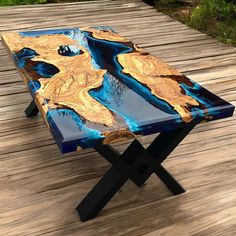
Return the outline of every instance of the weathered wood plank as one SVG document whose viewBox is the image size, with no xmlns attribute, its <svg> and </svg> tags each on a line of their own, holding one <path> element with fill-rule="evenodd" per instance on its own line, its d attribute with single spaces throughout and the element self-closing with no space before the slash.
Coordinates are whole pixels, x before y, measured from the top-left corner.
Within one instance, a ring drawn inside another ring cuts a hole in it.
<svg viewBox="0 0 236 236">
<path fill-rule="evenodd" d="M 30 119 L 24 117 L 24 109 L 30 100 L 30 96 L 0 42 L 0 188 L 0 235 L 63 235 L 132 235 L 169 235 L 173 232 L 180 232 L 184 235 L 221 235 L 234 236 L 236 232 L 235 221 L 236 186 L 235 188 L 236 117 L 198 125 L 171 155 L 165 163 L 165 167 L 170 170 L 188 191 L 180 196 L 172 196 L 154 175 L 143 188 L 139 189 L 129 181 L 97 219 L 82 224 L 73 209 L 110 166 L 91 149 L 61 156 L 41 116 Z M 223 98 L 236 104 L 236 65 L 235 61 L 236 49 L 222 44 L 207 36 L 191 29 L 156 11 L 139 0 L 131 1 L 118 1 L 102 0 L 104 1 L 84 2 L 52 5 L 2 7 L 0 13 L 1 31 L 62 27 L 90 26 L 95 24 L 112 26 L 124 35 L 185 73 L 193 79 Z M 115 145 L 121 152 L 130 142 L 124 142 Z M 147 146 L 154 136 L 140 139 Z"/>
</svg>

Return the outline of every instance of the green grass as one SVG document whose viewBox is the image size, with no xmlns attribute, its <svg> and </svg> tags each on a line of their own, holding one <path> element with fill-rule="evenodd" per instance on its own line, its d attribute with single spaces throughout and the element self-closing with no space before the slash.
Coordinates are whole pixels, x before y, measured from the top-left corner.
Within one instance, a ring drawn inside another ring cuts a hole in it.
<svg viewBox="0 0 236 236">
<path fill-rule="evenodd" d="M 0 0 L 0 6 L 5 6 L 18 5 L 33 4 L 38 4 L 45 3 L 48 1 L 46 0 Z"/>
<path fill-rule="evenodd" d="M 236 46 L 236 20 L 231 20 L 233 21 L 223 22 L 214 22 L 214 24 L 206 30 L 204 29 L 203 31 L 216 38 L 220 41 L 227 44 L 232 44 L 230 45 Z"/>
<path fill-rule="evenodd" d="M 210 35 L 218 39 L 219 41 L 236 46 L 236 0 L 195 0 L 191 1 L 165 0 L 155 0 L 155 7 L 159 10 L 165 13 L 170 15 L 180 21 L 192 27 Z"/>
<path fill-rule="evenodd" d="M 232 1 L 220 0 L 201 0 L 199 5 L 193 10 L 186 23 L 195 28 L 207 33 L 225 43 L 236 45 L 236 6 Z"/>
<path fill-rule="evenodd" d="M 36 4 L 52 3 L 65 2 L 85 1 L 86 0 L 0 0 L 0 6 L 6 6 L 19 5 Z M 86 1 L 91 1 L 92 0 L 88 0 Z"/>
</svg>

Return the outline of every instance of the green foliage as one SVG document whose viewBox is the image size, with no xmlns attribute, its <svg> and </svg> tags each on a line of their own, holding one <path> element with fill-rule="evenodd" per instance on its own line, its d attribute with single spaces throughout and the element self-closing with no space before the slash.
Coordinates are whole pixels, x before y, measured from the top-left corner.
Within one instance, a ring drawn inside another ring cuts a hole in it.
<svg viewBox="0 0 236 236">
<path fill-rule="evenodd" d="M 235 0 L 201 0 L 199 5 L 193 10 L 188 19 L 186 23 L 193 27 L 201 30 L 216 38 L 225 43 L 236 45 L 236 5 Z"/>
<path fill-rule="evenodd" d="M 177 5 L 178 5 L 179 1 L 177 0 L 155 0 L 155 7 L 158 8 L 169 7 L 173 7 Z"/>
<path fill-rule="evenodd" d="M 193 0 L 189 1 L 185 0 L 155 0 L 155 6 L 158 10 L 170 15 L 180 21 L 190 26 L 206 33 L 218 39 L 218 40 L 228 44 L 236 45 L 236 0 Z"/>
<path fill-rule="evenodd" d="M 236 6 L 231 2 L 233 1 L 219 0 L 201 0 L 199 5 L 195 8 L 190 16 L 189 23 L 192 26 L 200 29 L 203 28 L 207 27 L 207 26 L 212 19 L 220 21 L 228 21 L 234 19 L 234 18 L 236 14 Z"/>
<path fill-rule="evenodd" d="M 156 0 L 156 5 L 169 6 L 174 4 L 178 1 L 174 0 Z"/>
<path fill-rule="evenodd" d="M 40 4 L 45 3 L 48 1 L 46 0 L 0 0 L 0 6 L 11 5 L 18 5 L 33 4 Z"/>
<path fill-rule="evenodd" d="M 18 5 L 35 4 L 53 3 L 66 2 L 74 2 L 78 1 L 76 2 L 85 1 L 94 1 L 92 0 L 0 0 L 0 6 L 5 6 Z"/>
<path fill-rule="evenodd" d="M 209 29 L 209 34 L 214 37 L 215 37 L 221 41 L 227 44 L 235 45 L 236 47 L 236 21 L 231 21 L 233 22 L 226 22 L 228 23 L 222 22 L 217 22 L 213 27 Z"/>
</svg>

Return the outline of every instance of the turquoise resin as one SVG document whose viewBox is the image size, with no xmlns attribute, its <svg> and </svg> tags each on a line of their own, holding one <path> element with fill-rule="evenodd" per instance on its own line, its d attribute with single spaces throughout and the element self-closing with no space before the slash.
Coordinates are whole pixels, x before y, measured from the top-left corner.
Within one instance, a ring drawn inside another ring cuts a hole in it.
<svg viewBox="0 0 236 236">
<path fill-rule="evenodd" d="M 117 55 L 131 52 L 134 48 L 121 42 L 116 42 L 94 38 L 90 32 L 85 31 L 78 29 L 60 29 L 56 30 L 50 30 L 19 33 L 25 37 L 36 37 L 41 35 L 56 34 L 63 34 L 75 40 L 89 51 L 92 57 L 92 66 L 97 69 L 106 69 L 107 73 L 104 76 L 103 86 L 89 91 L 90 96 L 91 96 L 114 113 L 116 117 L 121 123 L 122 129 L 127 129 L 135 134 L 145 135 L 169 130 L 177 128 L 185 124 L 180 115 L 174 110 L 172 106 L 165 101 L 153 95 L 148 87 L 140 83 L 132 76 L 122 73 L 122 67 L 117 60 Z M 114 131 L 100 124 L 94 124 L 85 120 L 74 111 L 66 108 L 52 109 L 47 112 L 47 119 L 52 133 L 62 153 L 76 150 L 78 146 L 85 148 L 92 147 L 101 143 L 104 138 L 104 132 Z M 234 110 L 233 106 L 200 86 L 191 80 L 194 86 L 190 87 L 184 81 L 178 85 L 182 88 L 184 93 L 192 97 L 203 105 L 204 109 L 202 107 L 191 107 L 191 113 L 194 119 L 199 122 L 203 120 L 207 121 L 231 116 Z M 53 65 L 42 62 L 38 62 L 36 66 L 29 68 L 41 77 L 50 78 L 55 74 L 58 73 L 58 69 Z M 29 48 L 23 48 L 20 53 L 15 54 L 15 58 L 19 68 L 24 68 L 25 64 L 25 60 L 35 57 L 38 53 Z M 63 56 L 70 56 L 79 55 L 80 52 L 74 49 L 73 45 L 61 45 L 57 52 Z M 40 83 L 34 80 L 28 82 L 29 87 L 33 95 L 40 87 Z M 100 30 L 113 30 L 108 27 L 96 27 Z M 204 108 L 208 110 L 208 117 L 205 117 Z"/>
</svg>

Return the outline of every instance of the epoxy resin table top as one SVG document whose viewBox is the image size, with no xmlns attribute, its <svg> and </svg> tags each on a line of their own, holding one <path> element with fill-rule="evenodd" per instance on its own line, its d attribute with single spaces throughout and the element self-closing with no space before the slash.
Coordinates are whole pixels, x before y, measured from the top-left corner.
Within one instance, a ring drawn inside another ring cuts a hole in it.
<svg viewBox="0 0 236 236">
<path fill-rule="evenodd" d="M 51 131 L 61 151 L 66 152 L 73 151 L 79 148 L 86 148 L 101 144 L 107 144 L 122 139 L 164 131 L 180 127 L 194 120 L 198 122 L 212 120 L 231 116 L 234 110 L 234 106 L 221 99 L 166 64 L 158 58 L 149 54 L 129 40 L 108 27 L 94 27 L 88 28 L 62 29 L 24 32 L 11 32 L 2 34 L 2 39 L 14 59 L 17 66 L 35 101 Z"/>
</svg>

